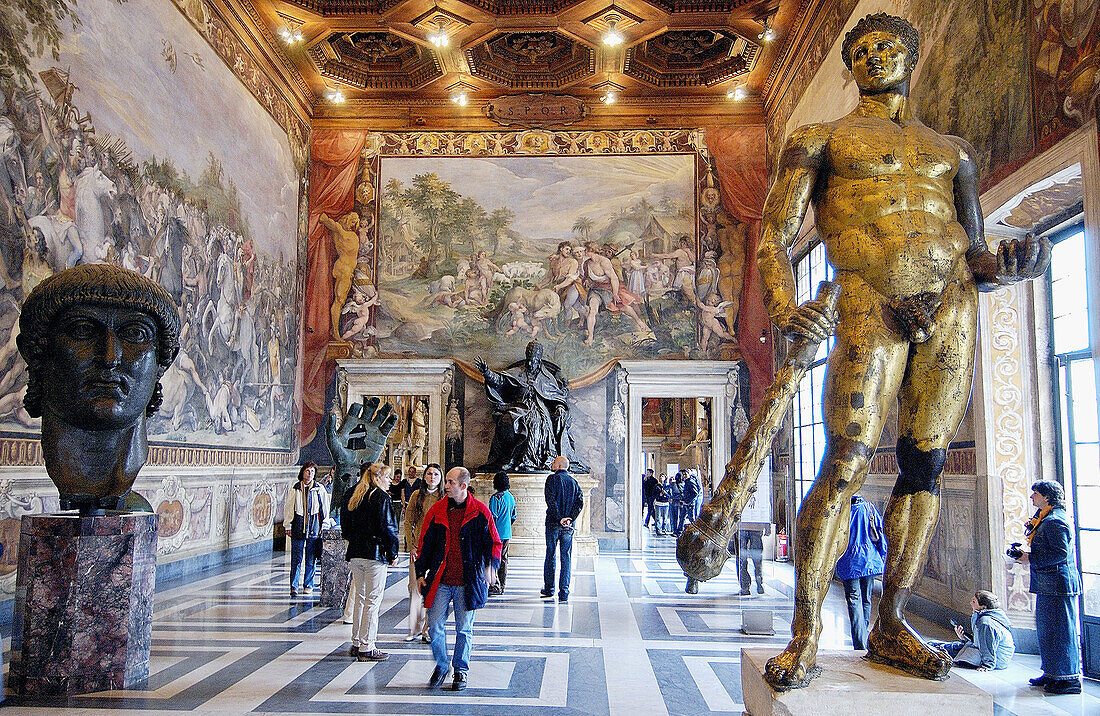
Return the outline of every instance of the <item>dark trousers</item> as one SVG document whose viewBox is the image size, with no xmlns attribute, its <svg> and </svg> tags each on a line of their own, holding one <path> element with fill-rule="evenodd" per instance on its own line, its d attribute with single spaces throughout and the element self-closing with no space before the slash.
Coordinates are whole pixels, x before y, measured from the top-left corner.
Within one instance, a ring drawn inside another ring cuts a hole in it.
<svg viewBox="0 0 1100 716">
<path fill-rule="evenodd" d="M 652 517 L 655 522 L 654 507 L 654 501 L 650 499 L 644 501 L 644 506 L 645 516 L 643 525 L 648 528 Z"/>
<path fill-rule="evenodd" d="M 567 598 L 569 593 L 571 569 L 571 553 L 573 534 L 573 529 L 563 527 L 559 525 L 546 525 L 546 554 L 544 564 L 544 589 L 547 593 L 553 591 L 556 566 L 556 550 L 560 552 L 561 560 L 561 568 L 558 581 L 558 598 Z"/>
<path fill-rule="evenodd" d="M 855 579 L 843 580 L 845 594 L 849 615 L 853 648 L 857 650 L 866 650 L 868 634 L 872 608 L 871 598 L 874 581 L 874 575 Z"/>
<path fill-rule="evenodd" d="M 508 546 L 509 540 L 502 540 L 502 546 L 500 562 L 500 566 L 497 572 L 500 592 L 501 590 L 502 593 L 505 587 L 508 558 Z"/>
<path fill-rule="evenodd" d="M 673 533 L 679 535 L 683 527 L 684 510 L 685 504 L 679 501 L 672 501 L 670 506 L 671 512 L 672 527 Z"/>
<path fill-rule="evenodd" d="M 1037 636 L 1042 670 L 1045 675 L 1056 680 L 1078 679 L 1080 675 L 1080 650 L 1077 625 L 1078 596 L 1072 596 L 1037 594 L 1035 614 Z"/>
<path fill-rule="evenodd" d="M 751 584 L 751 577 L 749 573 L 749 561 L 753 560 L 755 567 L 755 576 L 758 587 L 763 587 L 763 572 L 762 568 L 763 550 L 762 533 L 757 530 L 741 530 L 739 537 L 739 548 L 738 569 L 741 591 L 748 592 Z"/>
</svg>

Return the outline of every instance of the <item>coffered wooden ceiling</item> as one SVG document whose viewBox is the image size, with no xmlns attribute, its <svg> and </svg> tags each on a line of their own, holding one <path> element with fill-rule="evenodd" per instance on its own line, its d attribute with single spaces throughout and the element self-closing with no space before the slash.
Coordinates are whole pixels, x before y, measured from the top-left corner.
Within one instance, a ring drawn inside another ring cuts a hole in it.
<svg viewBox="0 0 1100 716">
<path fill-rule="evenodd" d="M 446 129 L 495 127 L 482 112 L 488 102 L 503 95 L 546 93 L 576 97 L 590 108 L 584 126 L 696 126 L 714 123 L 759 123 L 795 59 L 798 39 L 806 34 L 815 15 L 828 0 L 469 0 L 223 0 L 250 16 L 259 43 L 316 124 L 369 126 L 379 129 L 426 128 Z M 613 48 L 601 38 L 613 24 L 625 40 Z M 727 98 L 727 92 L 740 84 L 748 90 L 748 97 L 738 102 Z M 450 100 L 458 89 L 466 91 L 470 102 L 462 108 Z M 441 30 L 450 37 L 442 48 L 431 43 L 430 34 Z M 325 98 L 335 88 L 347 99 L 338 105 Z M 288 31 L 300 34 L 302 40 L 288 44 L 279 38 Z M 766 22 L 776 32 L 774 41 L 762 40 Z M 600 101 L 610 89 L 618 95 L 613 105 Z"/>
</svg>

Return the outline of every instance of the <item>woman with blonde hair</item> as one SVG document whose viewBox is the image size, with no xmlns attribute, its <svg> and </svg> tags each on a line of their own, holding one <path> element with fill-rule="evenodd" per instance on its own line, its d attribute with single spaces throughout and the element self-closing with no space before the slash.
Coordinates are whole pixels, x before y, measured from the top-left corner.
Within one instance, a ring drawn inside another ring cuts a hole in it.
<svg viewBox="0 0 1100 716">
<path fill-rule="evenodd" d="M 442 470 L 439 464 L 433 463 L 424 468 L 423 476 L 424 486 L 414 492 L 409 498 L 405 512 L 402 528 L 403 537 L 410 550 L 409 588 L 410 602 L 409 631 L 405 641 L 411 641 L 420 636 L 423 643 L 429 643 L 427 615 L 417 581 L 413 564 L 417 556 L 416 549 L 420 542 L 423 520 L 429 509 L 444 496 Z"/>
<path fill-rule="evenodd" d="M 376 642 L 380 607 L 385 587 L 387 566 L 396 562 L 399 545 L 398 530 L 391 499 L 388 492 L 392 476 L 392 468 L 380 463 L 361 466 L 359 481 L 350 495 L 342 526 L 344 537 L 349 542 L 346 557 L 350 564 L 355 590 L 352 596 L 352 645 L 349 653 L 360 661 L 382 661 L 388 658 L 388 654 L 377 649 Z"/>
</svg>

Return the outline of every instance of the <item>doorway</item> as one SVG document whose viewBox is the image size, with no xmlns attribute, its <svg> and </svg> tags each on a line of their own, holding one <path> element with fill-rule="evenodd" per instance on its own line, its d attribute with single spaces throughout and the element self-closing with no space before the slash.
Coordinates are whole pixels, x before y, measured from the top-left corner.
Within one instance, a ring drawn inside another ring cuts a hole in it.
<svg viewBox="0 0 1100 716">
<path fill-rule="evenodd" d="M 711 399 L 704 397 L 643 397 L 642 402 L 641 450 L 645 476 L 653 475 L 659 482 L 661 493 L 672 500 L 667 509 L 661 508 L 658 514 L 650 516 L 650 500 L 646 501 L 644 513 L 636 516 L 643 521 L 642 535 L 650 535 L 670 545 L 685 523 L 694 519 L 699 504 L 696 495 L 708 500 L 713 487 L 711 467 Z M 645 484 L 643 480 L 643 499 L 645 499 Z M 657 524 L 657 517 L 661 517 L 661 524 Z"/>
</svg>

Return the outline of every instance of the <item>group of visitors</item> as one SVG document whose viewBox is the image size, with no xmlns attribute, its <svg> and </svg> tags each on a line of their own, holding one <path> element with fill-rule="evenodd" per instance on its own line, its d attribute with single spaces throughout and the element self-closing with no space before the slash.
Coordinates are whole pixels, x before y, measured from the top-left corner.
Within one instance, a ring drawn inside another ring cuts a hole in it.
<svg viewBox="0 0 1100 716">
<path fill-rule="evenodd" d="M 704 491 L 700 474 L 694 469 L 679 471 L 671 479 L 662 473 L 659 478 L 655 477 L 653 469 L 647 469 L 642 481 L 644 514 L 644 526 L 648 529 L 652 521 L 654 533 L 659 536 L 670 535 L 679 536 L 685 525 L 689 524 L 697 518 L 703 503 Z"/>
<path fill-rule="evenodd" d="M 410 553 L 409 577 L 410 607 L 408 641 L 419 638 L 431 647 L 436 666 L 427 685 L 438 688 L 451 674 L 453 691 L 467 688 L 474 614 L 491 596 L 504 594 L 507 567 L 507 546 L 517 514 L 506 472 L 495 474 L 488 506 L 469 494 L 470 473 L 465 467 L 453 467 L 444 477 L 438 464 L 428 465 L 417 480 L 414 467 L 402 482 L 402 499 L 394 500 L 394 470 L 377 463 L 362 465 L 359 480 L 341 508 L 341 522 L 351 574 L 346 620 L 352 624 L 351 655 L 362 661 L 384 661 L 389 655 L 377 648 L 378 617 L 388 568 L 396 563 L 402 537 Z M 1057 482 L 1039 481 L 1032 485 L 1032 502 L 1037 511 L 1024 527 L 1029 549 L 1013 544 L 1008 556 L 1030 567 L 1030 591 L 1036 595 L 1036 627 L 1043 673 L 1030 683 L 1050 694 L 1075 694 L 1081 691 L 1077 606 L 1081 585 L 1074 563 L 1073 529 L 1066 514 L 1064 490 Z M 856 495 L 851 498 L 848 545 L 836 566 L 836 577 L 844 583 L 854 649 L 867 649 L 873 581 L 884 573 L 888 546 L 881 516 L 873 504 Z M 317 464 L 304 463 L 285 503 L 283 522 L 291 537 L 291 595 L 312 594 L 323 529 L 333 524 L 327 489 L 317 480 Z M 553 598 L 556 575 L 558 602 L 568 603 L 574 524 L 583 507 L 583 496 L 565 457 L 557 457 L 545 484 L 546 522 L 543 598 Z M 1016 652 L 1011 623 L 993 592 L 977 590 L 971 600 L 970 629 L 955 623 L 956 642 L 929 642 L 944 651 L 957 663 L 984 671 L 1005 669 Z M 652 518 L 658 535 L 680 532 L 685 518 L 695 519 L 703 490 L 692 471 L 679 472 L 672 480 L 648 470 L 643 483 L 647 528 Z M 754 560 L 758 593 L 763 594 L 761 530 L 743 529 L 737 546 L 742 595 L 750 593 L 749 559 Z M 453 608 L 456 635 L 453 656 L 447 658 L 446 621 Z M 669 504 L 678 504 L 679 521 L 668 524 Z"/>
<path fill-rule="evenodd" d="M 344 622 L 352 624 L 350 655 L 361 661 L 384 661 L 390 656 L 377 648 L 378 622 L 388 568 L 396 563 L 402 540 L 409 550 L 409 628 L 407 642 L 418 638 L 430 645 L 436 666 L 427 685 L 436 689 L 451 675 L 451 690 L 460 691 L 467 687 L 474 612 L 486 604 L 490 596 L 503 595 L 507 573 L 507 546 L 518 513 L 506 471 L 494 475 L 494 492 L 486 505 L 471 495 L 469 470 L 455 466 L 444 475 L 438 463 L 425 466 L 422 479 L 415 478 L 415 467 L 399 482 L 392 467 L 379 463 L 361 465 L 358 481 L 338 510 L 350 568 L 350 583 Z M 316 480 L 317 466 L 309 462 L 301 468 L 296 484 L 289 490 L 283 520 L 290 532 L 292 546 L 291 595 L 296 598 L 301 577 L 303 595 L 310 595 L 321 550 L 321 530 L 333 524 L 327 490 Z M 568 459 L 558 456 L 545 483 L 547 547 L 542 597 L 553 597 L 554 576 L 558 576 L 558 601 L 568 602 L 573 526 L 584 505 L 578 482 L 568 473 Z M 447 655 L 446 620 L 453 610 L 455 637 L 453 655 Z M 558 553 L 562 559 L 560 573 L 556 565 Z"/>
<path fill-rule="evenodd" d="M 1077 608 L 1081 581 L 1075 565 L 1073 529 L 1066 512 L 1064 488 L 1056 481 L 1039 480 L 1032 485 L 1031 501 L 1037 512 L 1025 523 L 1026 550 L 1017 542 L 1008 549 L 1009 557 L 1029 567 L 1030 592 L 1036 595 L 1035 608 L 1036 629 L 1042 674 L 1029 680 L 1031 685 L 1049 694 L 1079 694 L 1082 690 Z M 836 576 L 844 582 L 854 649 L 866 649 L 871 610 L 871 593 L 875 577 L 882 575 L 885 569 L 887 546 L 882 520 L 875 506 L 856 495 L 852 497 L 848 546 L 836 566 Z M 957 641 L 930 641 L 932 645 L 945 651 L 956 664 L 969 666 L 981 671 L 1006 669 L 1015 654 L 1016 647 L 1011 623 L 995 593 L 978 589 L 970 600 L 971 614 L 969 631 L 959 623 L 953 623 Z"/>
</svg>

